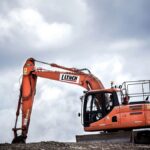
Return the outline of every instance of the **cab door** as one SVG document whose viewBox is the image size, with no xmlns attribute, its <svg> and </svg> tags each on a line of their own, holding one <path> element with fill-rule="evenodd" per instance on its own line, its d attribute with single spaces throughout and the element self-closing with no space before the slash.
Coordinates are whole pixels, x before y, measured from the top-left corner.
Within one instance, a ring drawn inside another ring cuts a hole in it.
<svg viewBox="0 0 150 150">
<path fill-rule="evenodd" d="M 84 127 L 88 127 L 91 123 L 97 122 L 98 120 L 102 119 L 104 115 L 102 107 L 99 102 L 98 98 L 96 97 L 99 95 L 95 94 L 87 94 L 85 97 L 84 104 L 83 117 L 84 123 Z"/>
</svg>

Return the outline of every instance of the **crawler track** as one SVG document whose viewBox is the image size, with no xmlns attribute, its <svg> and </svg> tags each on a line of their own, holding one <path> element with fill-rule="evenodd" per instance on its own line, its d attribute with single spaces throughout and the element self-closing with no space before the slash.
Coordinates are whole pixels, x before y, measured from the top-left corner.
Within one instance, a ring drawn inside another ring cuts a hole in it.
<svg viewBox="0 0 150 150">
<path fill-rule="evenodd" d="M 131 141 L 131 131 L 128 131 L 124 132 L 117 132 L 107 133 L 95 134 L 79 135 L 76 136 L 76 142 L 86 142 L 90 141 L 101 142 L 108 142 L 108 141 L 112 143 L 130 143 Z"/>
</svg>

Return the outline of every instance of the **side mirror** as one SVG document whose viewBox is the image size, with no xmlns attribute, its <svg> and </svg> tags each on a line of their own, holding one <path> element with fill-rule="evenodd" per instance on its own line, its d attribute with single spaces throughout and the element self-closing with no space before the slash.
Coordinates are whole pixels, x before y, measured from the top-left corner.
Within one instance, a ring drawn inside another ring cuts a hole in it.
<svg viewBox="0 0 150 150">
<path fill-rule="evenodd" d="M 81 113 L 78 113 L 78 117 L 82 116 L 81 115 Z"/>
</svg>

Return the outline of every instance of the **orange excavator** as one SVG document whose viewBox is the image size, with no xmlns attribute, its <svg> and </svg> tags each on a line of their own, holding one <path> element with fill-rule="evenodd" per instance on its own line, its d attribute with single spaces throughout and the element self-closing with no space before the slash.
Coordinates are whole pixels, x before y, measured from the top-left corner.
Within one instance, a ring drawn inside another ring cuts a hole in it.
<svg viewBox="0 0 150 150">
<path fill-rule="evenodd" d="M 37 77 L 40 77 L 67 83 L 72 84 L 78 85 L 86 89 L 81 99 L 82 105 L 82 112 L 81 112 L 83 123 L 84 130 L 90 132 L 98 131 L 102 131 L 105 133 L 109 133 L 122 130 L 126 131 L 137 130 L 135 135 L 131 134 L 135 143 L 139 141 L 143 143 L 148 141 L 150 134 L 149 128 L 150 126 L 150 105 L 149 101 L 150 91 L 150 80 L 131 81 L 125 82 L 120 86 L 114 86 L 112 83 L 110 88 L 106 89 L 98 78 L 91 74 L 90 70 L 86 69 L 69 68 L 52 63 L 52 64 L 36 60 L 30 57 L 25 63 L 23 68 L 23 72 L 22 83 L 20 87 L 20 92 L 17 109 L 15 125 L 13 129 L 14 134 L 14 138 L 12 143 L 25 143 L 27 136 L 30 122 L 30 118 L 34 101 L 34 97 L 36 92 L 36 85 Z M 54 71 L 41 68 L 37 68 L 35 65 L 36 62 L 46 64 L 52 67 L 63 69 L 63 71 Z M 17 127 L 18 118 L 20 114 L 20 111 L 22 111 L 22 120 L 21 127 Z M 139 92 L 136 90 L 143 89 Z M 140 140 L 143 135 L 144 139 Z M 79 136 L 78 140 L 82 140 Z"/>
</svg>

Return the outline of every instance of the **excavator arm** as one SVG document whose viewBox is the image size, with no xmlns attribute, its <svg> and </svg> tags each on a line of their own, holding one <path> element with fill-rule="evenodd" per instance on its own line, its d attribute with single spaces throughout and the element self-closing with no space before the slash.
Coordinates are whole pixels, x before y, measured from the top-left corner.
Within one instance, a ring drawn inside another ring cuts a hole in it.
<svg viewBox="0 0 150 150">
<path fill-rule="evenodd" d="M 37 77 L 40 77 L 67 83 L 72 84 L 78 85 L 88 90 L 90 90 L 103 89 L 104 87 L 100 80 L 93 75 L 91 73 L 88 69 L 83 69 L 69 68 L 55 64 L 51 64 L 44 62 L 39 61 L 32 58 L 29 58 L 25 63 L 23 68 L 23 72 L 22 83 L 20 87 L 20 93 L 19 97 L 17 110 L 16 114 L 16 118 L 15 125 L 13 129 L 14 133 L 14 138 L 12 142 L 13 143 L 25 143 L 27 138 L 28 130 L 30 122 L 30 118 L 32 110 L 34 99 L 34 98 L 36 91 L 36 87 Z M 47 70 L 42 68 L 38 68 L 35 66 L 35 62 L 43 63 L 51 66 L 52 67 L 63 69 L 63 71 L 57 71 Z M 18 118 L 20 114 L 20 111 L 22 111 L 22 124 L 20 128 L 17 127 Z M 20 135 L 18 135 L 18 130 L 22 131 L 21 132 Z M 83 72 L 88 70 L 88 73 Z"/>
</svg>

